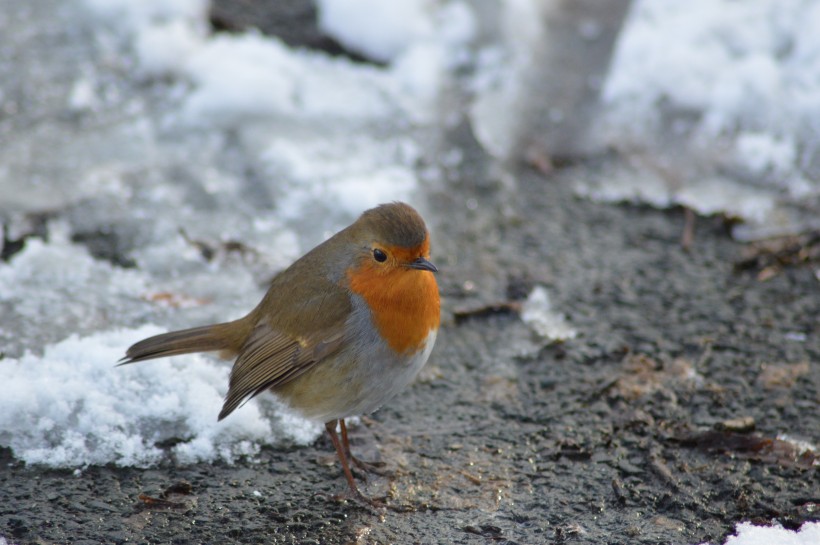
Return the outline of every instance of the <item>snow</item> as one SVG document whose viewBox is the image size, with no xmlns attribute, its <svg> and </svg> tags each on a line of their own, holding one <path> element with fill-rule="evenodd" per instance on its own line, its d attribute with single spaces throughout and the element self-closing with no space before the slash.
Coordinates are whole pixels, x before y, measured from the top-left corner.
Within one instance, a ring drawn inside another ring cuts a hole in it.
<svg viewBox="0 0 820 545">
<path fill-rule="evenodd" d="M 723 545 L 815 545 L 820 542 L 820 522 L 806 522 L 796 531 L 787 530 L 778 524 L 768 527 L 754 525 L 748 522 L 737 524 L 735 535 L 730 536 Z"/>
<path fill-rule="evenodd" d="M 158 462 L 170 455 L 181 464 L 220 458 L 229 461 L 240 455 L 252 455 L 261 444 L 284 440 L 308 442 L 319 432 L 316 426 L 280 411 L 272 417 L 262 414 L 259 404 L 250 404 L 229 420 L 218 424 L 215 419 L 227 386 L 228 364 L 215 364 L 210 357 L 195 355 L 117 369 L 113 366 L 123 356 L 125 347 L 147 336 L 164 331 L 157 325 L 145 325 L 135 329 L 108 329 L 107 308 L 140 316 L 139 309 L 152 294 L 160 305 L 169 301 L 148 291 L 149 279 L 135 270 L 119 268 L 92 258 L 85 250 L 63 239 L 57 226 L 49 243 L 29 238 L 23 251 L 14 256 L 8 266 L 0 268 L 0 303 L 12 310 L 11 324 L 33 324 L 74 331 L 98 331 L 87 336 L 72 335 L 37 352 L 27 350 L 21 357 L 2 360 L 7 390 L 0 400 L 0 444 L 11 447 L 17 457 L 29 463 L 68 467 L 110 463 L 143 466 Z M 23 339 L 30 346 L 36 346 L 37 330 L 23 330 L 0 330 L 0 335 L 8 337 L 7 347 Z M 155 443 L 177 438 L 184 439 L 166 454 L 156 447 Z M 190 302 L 176 300 L 171 306 L 179 308 Z"/>
<path fill-rule="evenodd" d="M 684 204 L 704 214 L 724 212 L 750 221 L 734 233 L 741 237 L 763 236 L 807 228 L 816 223 L 816 211 L 801 216 L 797 210 L 808 201 L 820 205 L 820 53 L 820 35 L 815 31 L 820 21 L 820 4 L 805 0 L 762 0 L 755 2 L 736 2 L 729 0 L 702 0 L 659 2 L 644 0 L 636 2 L 622 32 L 603 91 L 604 109 L 603 133 L 607 144 L 636 157 L 662 173 L 639 189 L 627 181 L 636 174 L 629 170 L 618 181 L 603 183 L 584 181 L 578 187 L 582 194 L 604 200 L 646 200 L 645 194 L 663 195 L 661 199 L 650 198 L 648 202 L 658 205 Z"/>
<path fill-rule="evenodd" d="M 229 420 L 217 423 L 216 414 L 226 387 L 229 367 L 213 365 L 196 355 L 177 358 L 169 361 L 115 368 L 114 364 L 122 357 L 123 347 L 163 330 L 157 326 L 147 325 L 134 330 L 112 330 L 82 338 L 72 336 L 47 348 L 41 357 L 27 352 L 20 358 L 4 362 L 4 377 L 7 387 L 0 419 L 0 440 L 11 447 L 17 457 L 29 463 L 65 467 L 112 463 L 123 466 L 146 466 L 161 461 L 165 455 L 155 444 L 164 440 L 181 438 L 182 442 L 170 449 L 173 457 L 183 464 L 220 457 L 229 461 L 238 455 L 250 455 L 273 434 L 271 423 L 262 416 L 259 406 L 250 405 Z"/>
<path fill-rule="evenodd" d="M 146 288 L 145 278 L 136 271 L 113 267 L 107 262 L 96 260 L 83 249 L 67 241 L 59 225 L 51 229 L 52 240 L 49 244 L 35 238 L 28 239 L 24 249 L 13 257 L 10 263 L 0 268 L 0 304 L 4 309 L 6 319 L 0 332 L 0 341 L 8 352 L 38 345 L 44 339 L 43 330 L 56 330 L 60 332 L 79 331 L 91 332 L 106 327 L 108 319 L 104 309 L 119 308 L 120 312 L 127 313 Z"/>
<path fill-rule="evenodd" d="M 554 309 L 550 301 L 549 294 L 546 288 L 542 286 L 536 286 L 524 302 L 521 313 L 521 319 L 532 328 L 534 332 L 545 339 L 552 341 L 563 341 L 575 338 L 578 333 L 567 322 L 565 317 Z"/>
<path fill-rule="evenodd" d="M 377 0 L 317 0 L 318 24 L 321 29 L 351 50 L 377 61 L 399 64 L 402 56 L 412 54 L 413 49 L 428 44 L 441 43 L 456 51 L 475 36 L 476 24 L 471 8 L 463 2 L 455 1 L 443 3 L 430 0 L 395 0 L 388 2 Z"/>
<path fill-rule="evenodd" d="M 430 0 L 395 0 L 389 3 L 378 0 L 319 0 L 317 4 L 319 25 L 321 29 L 351 49 L 373 59 L 385 62 L 392 61 L 413 43 L 432 35 L 434 31 L 433 22 L 428 14 L 434 9 L 434 3 Z"/>
</svg>

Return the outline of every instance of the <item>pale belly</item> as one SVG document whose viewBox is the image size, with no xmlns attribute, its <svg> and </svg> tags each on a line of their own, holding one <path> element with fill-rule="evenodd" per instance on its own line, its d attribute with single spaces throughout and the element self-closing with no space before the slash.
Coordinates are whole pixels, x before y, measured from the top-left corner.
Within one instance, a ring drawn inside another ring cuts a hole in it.
<svg viewBox="0 0 820 545">
<path fill-rule="evenodd" d="M 309 372 L 274 390 L 281 399 L 306 418 L 324 422 L 373 412 L 402 391 L 413 381 L 428 359 L 435 343 L 437 330 L 430 330 L 422 349 L 409 356 L 397 356 L 384 345 L 362 347 L 357 351 L 346 349 L 324 361 L 318 363 Z"/>
</svg>

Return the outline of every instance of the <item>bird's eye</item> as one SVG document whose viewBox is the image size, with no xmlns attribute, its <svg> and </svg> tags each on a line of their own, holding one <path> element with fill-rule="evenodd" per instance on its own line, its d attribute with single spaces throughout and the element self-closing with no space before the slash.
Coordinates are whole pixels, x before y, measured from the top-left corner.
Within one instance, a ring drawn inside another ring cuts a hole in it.
<svg viewBox="0 0 820 545">
<path fill-rule="evenodd" d="M 373 250 L 373 255 L 374 259 L 378 262 L 385 262 L 387 259 L 387 254 L 382 250 L 377 248 Z"/>
</svg>

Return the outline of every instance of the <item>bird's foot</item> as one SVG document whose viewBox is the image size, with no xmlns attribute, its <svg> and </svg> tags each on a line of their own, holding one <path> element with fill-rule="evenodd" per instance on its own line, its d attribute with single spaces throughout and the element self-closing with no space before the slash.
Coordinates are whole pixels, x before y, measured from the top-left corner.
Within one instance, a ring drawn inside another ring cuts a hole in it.
<svg viewBox="0 0 820 545">
<path fill-rule="evenodd" d="M 350 461 L 359 469 L 367 473 L 373 473 L 382 476 L 391 476 L 393 472 L 384 469 L 386 466 L 385 462 L 377 461 L 366 461 L 356 457 L 351 454 L 350 456 Z"/>
</svg>

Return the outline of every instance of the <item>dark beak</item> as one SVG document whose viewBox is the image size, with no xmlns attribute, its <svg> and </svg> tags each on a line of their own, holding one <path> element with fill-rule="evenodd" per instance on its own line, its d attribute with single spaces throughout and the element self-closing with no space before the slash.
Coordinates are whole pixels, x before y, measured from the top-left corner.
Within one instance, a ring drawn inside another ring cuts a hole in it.
<svg viewBox="0 0 820 545">
<path fill-rule="evenodd" d="M 423 257 L 419 257 L 408 265 L 411 268 L 419 270 L 429 271 L 434 273 L 439 271 L 438 270 L 435 265 Z"/>
</svg>

